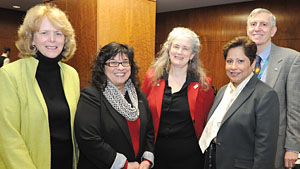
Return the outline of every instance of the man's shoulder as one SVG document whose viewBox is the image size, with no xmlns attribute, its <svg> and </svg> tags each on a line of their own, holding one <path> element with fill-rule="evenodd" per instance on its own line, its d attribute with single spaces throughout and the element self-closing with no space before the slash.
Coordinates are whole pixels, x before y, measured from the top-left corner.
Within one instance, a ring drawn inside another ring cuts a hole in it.
<svg viewBox="0 0 300 169">
<path fill-rule="evenodd" d="M 294 57 L 299 57 L 300 55 L 300 53 L 297 51 L 293 49 L 285 47 L 275 45 L 274 43 L 272 46 L 272 49 L 270 49 L 276 52 L 282 53 L 282 55 L 284 55 Z"/>
</svg>

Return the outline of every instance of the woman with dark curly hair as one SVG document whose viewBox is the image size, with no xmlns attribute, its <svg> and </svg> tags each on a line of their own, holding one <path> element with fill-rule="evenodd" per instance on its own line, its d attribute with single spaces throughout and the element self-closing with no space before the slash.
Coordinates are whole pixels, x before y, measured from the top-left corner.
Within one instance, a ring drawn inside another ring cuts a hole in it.
<svg viewBox="0 0 300 169">
<path fill-rule="evenodd" d="M 94 169 L 99 168 L 104 169 L 112 168 L 116 169 L 125 168 L 139 168 L 147 169 L 154 164 L 154 157 L 153 153 L 154 145 L 154 134 L 150 109 L 149 109 L 146 97 L 143 92 L 139 90 L 139 82 L 137 78 L 137 72 L 138 68 L 134 61 L 134 53 L 131 47 L 125 44 L 121 44 L 116 42 L 113 42 L 104 46 L 100 51 L 94 62 L 92 69 L 92 86 L 87 87 L 82 90 L 77 109 L 75 120 L 75 134 L 77 139 L 80 152 L 78 167 L 80 169 Z"/>
</svg>

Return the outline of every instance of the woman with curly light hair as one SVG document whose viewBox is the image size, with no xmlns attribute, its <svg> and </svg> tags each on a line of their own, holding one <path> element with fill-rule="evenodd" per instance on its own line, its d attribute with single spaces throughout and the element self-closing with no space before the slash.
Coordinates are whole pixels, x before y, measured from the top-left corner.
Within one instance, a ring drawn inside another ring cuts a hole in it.
<svg viewBox="0 0 300 169">
<path fill-rule="evenodd" d="M 3 67 L 0 71 L 0 144 L 0 168 L 21 169 L 19 168 L 34 169 L 69 169 L 76 168 L 76 163 L 73 133 L 73 122 L 80 90 L 79 85 L 79 78 L 75 69 L 60 61 L 69 59 L 73 56 L 76 49 L 76 45 L 74 31 L 66 15 L 63 11 L 52 5 L 48 4 L 39 4 L 28 10 L 23 22 L 18 31 L 18 38 L 16 45 L 19 50 L 21 59 Z"/>
<path fill-rule="evenodd" d="M 152 112 L 156 143 L 155 150 L 155 169 L 174 168 L 183 168 L 194 169 L 203 167 L 204 158 L 201 152 L 197 141 L 201 135 L 202 131 L 204 127 L 208 112 L 212 104 L 214 96 L 211 84 L 211 79 L 207 77 L 198 57 L 200 50 L 200 42 L 196 33 L 187 28 L 177 27 L 170 32 L 166 41 L 163 45 L 158 55 L 158 58 L 154 61 L 146 75 L 142 88 L 146 95 Z"/>
<path fill-rule="evenodd" d="M 19 57 L 23 58 L 24 57 L 29 57 L 35 55 L 38 49 L 32 44 L 34 35 L 34 33 L 39 31 L 41 22 L 45 16 L 46 16 L 53 26 L 61 32 L 64 36 L 64 44 L 62 54 L 64 61 L 70 59 L 74 54 L 76 50 L 76 46 L 75 35 L 74 30 L 65 13 L 59 9 L 55 7 L 48 4 L 49 5 L 38 5 L 29 10 L 27 13 L 23 23 L 20 27 L 18 31 L 18 35 L 19 39 L 17 40 L 16 45 L 19 51 Z"/>
</svg>

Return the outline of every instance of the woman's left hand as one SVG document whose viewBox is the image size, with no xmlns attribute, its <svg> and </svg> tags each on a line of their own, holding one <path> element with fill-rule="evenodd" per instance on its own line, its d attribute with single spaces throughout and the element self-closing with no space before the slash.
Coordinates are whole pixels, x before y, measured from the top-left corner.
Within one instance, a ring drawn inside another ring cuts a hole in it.
<svg viewBox="0 0 300 169">
<path fill-rule="evenodd" d="M 296 160 L 297 162 L 298 157 L 298 153 L 289 151 L 288 150 L 285 154 L 285 160 L 284 158 L 285 162 L 285 167 L 288 168 L 293 168 L 295 165 Z"/>
<path fill-rule="evenodd" d="M 151 166 L 150 162 L 149 162 L 145 160 L 146 161 L 142 161 L 140 164 L 139 169 L 149 169 Z"/>
</svg>

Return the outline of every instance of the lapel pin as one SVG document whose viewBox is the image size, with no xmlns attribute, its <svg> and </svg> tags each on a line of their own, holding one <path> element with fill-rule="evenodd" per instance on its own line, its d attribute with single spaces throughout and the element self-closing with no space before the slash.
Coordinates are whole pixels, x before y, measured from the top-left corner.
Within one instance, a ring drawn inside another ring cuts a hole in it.
<svg viewBox="0 0 300 169">
<path fill-rule="evenodd" d="M 260 67 L 256 67 L 255 70 L 255 74 L 259 74 L 260 70 Z"/>
<path fill-rule="evenodd" d="M 160 86 L 160 84 L 158 82 L 156 86 Z"/>
<path fill-rule="evenodd" d="M 198 88 L 199 85 L 197 83 L 194 87 L 194 89 Z"/>
<path fill-rule="evenodd" d="M 276 68 L 273 70 L 278 71 L 278 68 Z"/>
</svg>

